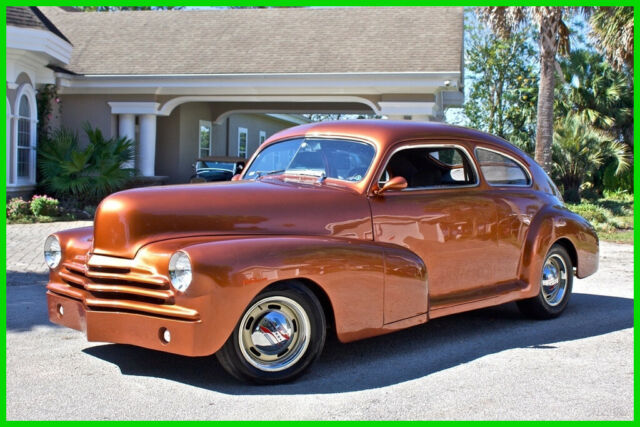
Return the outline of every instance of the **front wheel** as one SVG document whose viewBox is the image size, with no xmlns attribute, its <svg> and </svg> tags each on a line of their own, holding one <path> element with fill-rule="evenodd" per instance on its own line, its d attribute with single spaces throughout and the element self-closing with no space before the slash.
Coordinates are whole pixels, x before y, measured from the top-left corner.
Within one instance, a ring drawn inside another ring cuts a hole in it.
<svg viewBox="0 0 640 427">
<path fill-rule="evenodd" d="M 320 354 L 326 338 L 326 321 L 322 307 L 316 296 L 307 288 L 297 282 L 289 282 L 271 287 L 259 294 L 250 304 L 230 337 L 216 355 L 221 364 L 230 374 L 239 379 L 265 384 L 290 381 L 303 373 Z"/>
<path fill-rule="evenodd" d="M 523 313 L 529 316 L 540 319 L 550 319 L 558 316 L 563 312 L 567 305 L 572 291 L 573 275 L 573 267 L 571 258 L 563 246 L 557 244 L 552 246 L 547 255 L 544 262 L 541 274 L 540 291 L 536 297 L 524 300 L 518 301 L 518 307 Z"/>
</svg>

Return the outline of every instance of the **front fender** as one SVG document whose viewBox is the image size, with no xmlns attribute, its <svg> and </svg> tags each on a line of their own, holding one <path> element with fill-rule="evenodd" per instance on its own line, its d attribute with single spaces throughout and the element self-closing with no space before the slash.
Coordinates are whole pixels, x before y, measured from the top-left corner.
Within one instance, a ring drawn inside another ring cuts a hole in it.
<svg viewBox="0 0 640 427">
<path fill-rule="evenodd" d="M 542 268 L 545 257 L 552 245 L 559 241 L 566 239 L 572 246 L 576 256 L 576 274 L 578 278 L 584 278 L 597 271 L 599 250 L 598 243 L 598 238 L 592 226 L 583 218 L 561 205 L 549 205 L 539 211 L 530 224 L 523 251 L 520 266 L 520 279 L 529 285 L 525 288 L 526 296 L 532 297 L 538 294 Z"/>
<path fill-rule="evenodd" d="M 208 308 L 200 303 L 203 319 L 208 319 L 216 329 L 211 333 L 210 352 L 215 352 L 223 345 L 252 299 L 266 287 L 275 282 L 294 279 L 308 279 L 319 285 L 329 298 L 336 321 L 338 337 L 342 340 L 346 340 L 364 330 L 378 328 L 383 325 L 384 250 L 373 242 L 322 237 L 304 237 L 285 236 L 281 237 L 252 237 L 217 240 L 192 245 L 181 248 L 190 256 L 194 276 L 192 285 L 187 291 L 184 297 L 208 299 Z"/>
</svg>

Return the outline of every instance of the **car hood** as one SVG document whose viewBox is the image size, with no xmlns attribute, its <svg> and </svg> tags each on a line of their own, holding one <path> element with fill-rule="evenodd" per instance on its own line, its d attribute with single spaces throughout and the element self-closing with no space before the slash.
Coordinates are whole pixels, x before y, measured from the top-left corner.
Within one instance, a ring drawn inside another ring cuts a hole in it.
<svg viewBox="0 0 640 427">
<path fill-rule="evenodd" d="M 141 247 L 155 241 L 192 236 L 213 235 L 329 235 L 349 238 L 372 239 L 372 229 L 369 206 L 365 197 L 349 189 L 338 188 L 322 184 L 307 184 L 268 180 L 270 181 L 244 181 L 191 185 L 181 185 L 141 188 L 116 193 L 104 199 L 97 209 L 94 227 L 93 253 L 128 258 L 133 258 Z"/>
</svg>

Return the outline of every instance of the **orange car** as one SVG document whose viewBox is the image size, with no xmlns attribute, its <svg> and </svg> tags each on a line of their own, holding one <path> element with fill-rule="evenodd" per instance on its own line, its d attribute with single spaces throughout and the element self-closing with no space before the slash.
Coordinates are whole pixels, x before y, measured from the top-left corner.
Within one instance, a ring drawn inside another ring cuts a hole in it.
<svg viewBox="0 0 640 427">
<path fill-rule="evenodd" d="M 284 130 L 262 145 L 242 173 L 231 182 L 142 188 L 112 194 L 99 205 L 94 226 L 55 233 L 46 240 L 45 258 L 51 269 L 47 292 L 50 321 L 86 332 L 87 340 L 130 344 L 188 356 L 216 355 L 223 367 L 237 378 L 262 383 L 284 382 L 301 374 L 321 353 L 329 327 L 343 343 L 414 326 L 445 315 L 515 301 L 525 314 L 540 318 L 554 318 L 568 306 L 574 275 L 581 279 L 594 273 L 598 266 L 598 237 L 588 222 L 565 208 L 555 185 L 531 158 L 502 139 L 473 130 L 432 123 L 361 120 L 309 124 Z"/>
</svg>

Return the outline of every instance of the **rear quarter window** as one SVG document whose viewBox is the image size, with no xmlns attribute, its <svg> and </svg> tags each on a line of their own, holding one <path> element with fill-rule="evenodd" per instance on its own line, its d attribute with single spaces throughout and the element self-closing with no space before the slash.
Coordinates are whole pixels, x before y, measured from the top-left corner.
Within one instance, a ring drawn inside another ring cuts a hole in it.
<svg viewBox="0 0 640 427">
<path fill-rule="evenodd" d="M 478 147 L 475 151 L 478 162 L 483 175 L 488 184 L 498 186 L 506 185 L 513 186 L 531 186 L 531 178 L 527 171 L 517 162 L 506 155 L 490 150 Z"/>
</svg>

